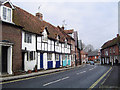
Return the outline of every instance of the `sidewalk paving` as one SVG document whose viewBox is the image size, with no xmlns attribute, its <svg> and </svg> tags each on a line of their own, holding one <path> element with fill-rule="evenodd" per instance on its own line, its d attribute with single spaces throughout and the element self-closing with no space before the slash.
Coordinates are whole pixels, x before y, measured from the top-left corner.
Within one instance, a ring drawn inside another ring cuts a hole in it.
<svg viewBox="0 0 120 90">
<path fill-rule="evenodd" d="M 68 67 L 66 68 L 60 68 L 56 69 L 46 70 L 42 71 L 34 72 L 27 74 L 14 76 L 2 77 L 0 77 L 0 82 L 2 82 L 14 80 L 25 78 L 36 76 L 41 75 L 52 73 L 62 71 L 69 70 L 75 68 L 75 67 Z M 75 66 L 78 67 L 84 66 L 82 65 L 78 65 L 80 66 Z"/>
<path fill-rule="evenodd" d="M 119 88 L 120 90 L 120 66 L 113 66 L 113 68 L 110 74 L 109 74 L 104 82 L 99 88 L 110 88 L 108 89 L 113 88 Z"/>
</svg>

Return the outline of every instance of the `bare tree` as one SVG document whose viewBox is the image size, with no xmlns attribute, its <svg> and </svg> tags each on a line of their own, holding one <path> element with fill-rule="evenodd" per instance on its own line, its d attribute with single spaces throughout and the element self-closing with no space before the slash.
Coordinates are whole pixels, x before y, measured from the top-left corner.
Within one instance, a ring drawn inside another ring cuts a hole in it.
<svg viewBox="0 0 120 90">
<path fill-rule="evenodd" d="M 94 49 L 93 45 L 89 44 L 87 45 L 86 45 L 84 50 L 87 52 L 90 52 L 94 50 Z"/>
</svg>

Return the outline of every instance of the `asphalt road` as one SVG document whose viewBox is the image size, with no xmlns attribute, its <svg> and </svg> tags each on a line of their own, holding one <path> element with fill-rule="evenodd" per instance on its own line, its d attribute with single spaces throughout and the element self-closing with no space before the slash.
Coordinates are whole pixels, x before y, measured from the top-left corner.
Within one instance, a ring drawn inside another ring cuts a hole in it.
<svg viewBox="0 0 120 90">
<path fill-rule="evenodd" d="M 66 71 L 52 74 L 38 77 L 36 78 L 25 80 L 15 82 L 4 84 L 3 83 L 2 88 L 88 88 L 94 83 L 106 72 L 107 72 L 110 67 L 110 66 L 93 65 L 86 65 L 84 66 L 77 68 L 79 67 L 77 67 L 73 69 Z M 99 86 L 99 85 L 102 81 L 98 83 L 95 87 L 96 88 L 100 87 Z"/>
</svg>

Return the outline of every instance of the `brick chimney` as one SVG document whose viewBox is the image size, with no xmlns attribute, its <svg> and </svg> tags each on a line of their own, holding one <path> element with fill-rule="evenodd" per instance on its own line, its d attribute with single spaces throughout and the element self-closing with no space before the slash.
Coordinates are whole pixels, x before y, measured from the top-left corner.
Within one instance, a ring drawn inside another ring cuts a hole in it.
<svg viewBox="0 0 120 90">
<path fill-rule="evenodd" d="M 36 17 L 37 17 L 41 20 L 43 20 L 43 14 L 42 14 L 38 12 L 37 14 L 36 12 Z"/>
</svg>

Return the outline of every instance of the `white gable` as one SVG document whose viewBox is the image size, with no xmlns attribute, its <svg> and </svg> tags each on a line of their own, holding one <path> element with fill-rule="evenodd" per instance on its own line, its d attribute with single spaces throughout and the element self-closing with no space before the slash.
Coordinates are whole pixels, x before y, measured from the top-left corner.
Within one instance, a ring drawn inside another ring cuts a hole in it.
<svg viewBox="0 0 120 90">
<path fill-rule="evenodd" d="M 1 0 L 2 5 L 6 4 L 4 3 L 9 3 L 11 5 L 12 9 L 15 9 L 12 3 L 8 0 Z"/>
</svg>

